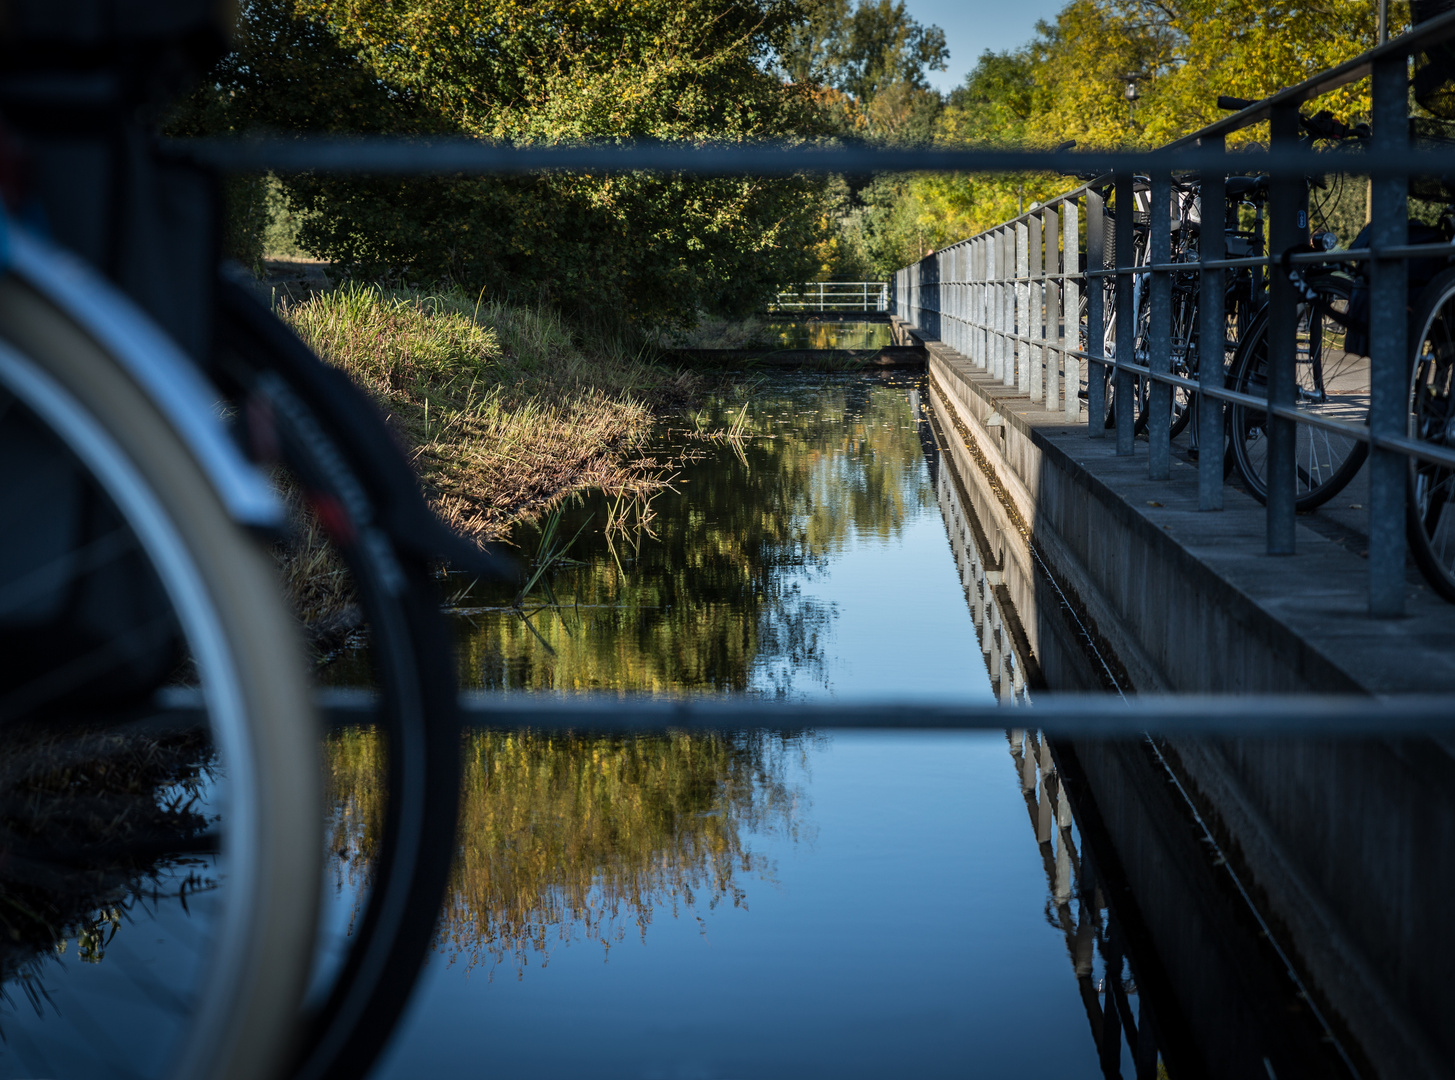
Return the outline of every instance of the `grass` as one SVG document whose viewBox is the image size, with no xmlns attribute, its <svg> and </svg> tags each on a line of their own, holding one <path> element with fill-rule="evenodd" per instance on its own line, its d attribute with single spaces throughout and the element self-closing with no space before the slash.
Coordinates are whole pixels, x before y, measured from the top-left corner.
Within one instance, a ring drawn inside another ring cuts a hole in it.
<svg viewBox="0 0 1455 1080">
<path fill-rule="evenodd" d="M 458 292 L 427 293 L 348 283 L 300 302 L 280 301 L 278 312 L 324 358 L 347 372 L 379 401 L 412 458 L 432 503 L 445 519 L 461 531 L 481 539 L 500 539 L 513 522 L 549 511 L 571 493 L 594 487 L 625 494 L 648 492 L 658 483 L 653 465 L 639 454 L 652 424 L 654 407 L 687 397 L 693 377 L 656 366 L 645 349 L 607 331 L 575 331 L 548 309 L 477 300 Z"/>
</svg>

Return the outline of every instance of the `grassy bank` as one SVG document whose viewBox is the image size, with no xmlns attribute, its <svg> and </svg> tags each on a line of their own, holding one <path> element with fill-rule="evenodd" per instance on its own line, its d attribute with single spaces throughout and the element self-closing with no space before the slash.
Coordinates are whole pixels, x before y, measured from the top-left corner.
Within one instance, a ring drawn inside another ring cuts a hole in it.
<svg viewBox="0 0 1455 1080">
<path fill-rule="evenodd" d="M 462 294 L 388 290 L 369 285 L 347 284 L 301 301 L 280 300 L 278 313 L 324 358 L 347 372 L 379 401 L 415 463 L 431 502 L 452 526 L 482 539 L 499 538 L 513 521 L 541 513 L 575 491 L 596 487 L 631 493 L 651 488 L 655 471 L 639 455 L 656 407 L 685 399 L 691 378 L 652 363 L 645 351 L 610 333 L 574 331 L 550 310 L 475 300 Z"/>
</svg>

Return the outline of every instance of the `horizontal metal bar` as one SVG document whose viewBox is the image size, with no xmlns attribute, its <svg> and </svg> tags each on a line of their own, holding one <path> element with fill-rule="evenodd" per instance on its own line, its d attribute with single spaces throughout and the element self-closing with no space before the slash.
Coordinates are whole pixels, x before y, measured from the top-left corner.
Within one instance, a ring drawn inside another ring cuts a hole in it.
<svg viewBox="0 0 1455 1080">
<path fill-rule="evenodd" d="M 1209 260 L 1198 260 L 1113 267 L 1069 273 L 1042 274 L 1023 277 L 1001 277 L 961 281 L 950 279 L 921 283 L 919 287 L 943 285 L 966 285 L 1031 283 L 1050 280 L 1076 280 L 1146 274 L 1154 272 L 1195 272 L 1206 269 L 1231 269 L 1278 266 L 1282 264 L 1282 256 L 1265 255 Z M 1371 259 L 1402 259 L 1438 256 L 1455 259 L 1455 243 L 1442 241 L 1436 243 L 1395 245 L 1373 248 L 1334 249 L 1328 251 L 1298 252 L 1289 256 L 1289 263 L 1296 265 L 1315 265 L 1361 261 Z"/>
<path fill-rule="evenodd" d="M 1440 466 L 1455 469 L 1455 451 L 1406 437 L 1374 437 L 1367 426 L 1336 420 L 1293 407 L 1270 405 L 1266 399 L 1223 388 L 1203 388 L 1198 381 L 1171 373 L 1152 372 L 1148 367 L 1132 362 L 1121 362 L 1080 350 L 1063 348 L 1056 338 L 1036 338 L 999 332 L 982 324 L 965 322 L 969 328 L 989 332 L 1011 341 L 1036 345 L 1051 352 L 1077 357 L 1113 371 L 1120 368 L 1165 384 L 1186 389 L 1226 403 L 1242 405 L 1279 417 L 1345 436 L 1378 448 L 1387 449 Z"/>
<path fill-rule="evenodd" d="M 543 694 L 464 693 L 459 700 L 465 723 L 477 729 L 520 729 L 629 734 L 673 731 L 944 730 L 993 730 L 1032 728 L 1067 737 L 1134 737 L 1142 734 L 1265 737 L 1370 737 L 1455 733 L 1455 696 L 1364 697 L 1360 696 L 1135 696 L 1126 700 L 1114 695 L 1036 694 L 1028 707 L 886 699 L 878 702 L 785 704 L 776 700 L 741 697 L 662 698 L 603 695 L 560 696 Z M 370 693 L 333 690 L 319 694 L 319 707 L 335 727 L 369 723 L 373 718 L 376 698 Z"/>
<path fill-rule="evenodd" d="M 1041 172 L 1113 174 L 1223 169 L 1292 177 L 1334 171 L 1376 176 L 1455 172 L 1455 149 L 1412 149 L 1396 153 L 1340 158 L 1350 167 L 1332 168 L 1329 154 L 1300 147 L 1234 152 L 1186 147 L 1139 151 L 1060 152 L 990 148 L 958 149 L 885 149 L 865 147 L 829 147 L 771 142 L 726 145 L 652 144 L 561 146 L 516 146 L 463 138 L 422 138 L 399 136 L 342 137 L 320 136 L 163 139 L 158 146 L 165 155 L 226 171 L 392 175 L 509 175 L 545 171 L 608 173 L 647 171 L 709 175 L 780 176 L 800 173 L 949 172 L 998 173 Z"/>
</svg>

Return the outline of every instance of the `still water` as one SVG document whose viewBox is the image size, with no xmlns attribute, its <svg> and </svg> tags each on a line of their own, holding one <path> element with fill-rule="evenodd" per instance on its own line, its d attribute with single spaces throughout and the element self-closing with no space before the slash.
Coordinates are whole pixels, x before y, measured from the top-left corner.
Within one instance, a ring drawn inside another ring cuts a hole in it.
<svg viewBox="0 0 1455 1080">
<path fill-rule="evenodd" d="M 795 349 L 870 349 L 887 347 L 894 343 L 888 322 L 877 322 L 846 320 L 810 320 L 771 321 L 765 326 L 766 336 L 782 348 Z"/>
<path fill-rule="evenodd" d="M 481 733 L 470 740 L 456 881 L 433 958 L 378 1076 L 458 1075 L 651 1077 L 1100 1075 L 1084 997 L 1101 960 L 1072 954 L 1067 882 L 1037 815 L 1029 736 L 1002 733 L 610 738 Z M 629 509 L 602 495 L 568 509 L 556 525 L 570 555 L 528 617 L 507 609 L 509 597 L 478 591 L 456 596 L 464 683 L 507 693 L 682 692 L 841 700 L 884 695 L 987 701 L 994 693 L 937 492 L 933 447 L 911 376 L 809 375 L 724 389 L 699 413 L 664 426 L 657 453 L 676 473 L 670 488 Z M 1057 851 L 1078 842 L 1068 814 Z"/>
</svg>

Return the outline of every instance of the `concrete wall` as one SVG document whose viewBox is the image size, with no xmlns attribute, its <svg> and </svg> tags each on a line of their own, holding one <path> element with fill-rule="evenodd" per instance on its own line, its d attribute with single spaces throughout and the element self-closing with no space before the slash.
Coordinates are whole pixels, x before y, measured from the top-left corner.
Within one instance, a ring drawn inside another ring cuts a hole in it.
<svg viewBox="0 0 1455 1080">
<path fill-rule="evenodd" d="M 926 341 L 933 405 L 969 504 L 1000 540 L 1000 564 L 1031 648 L 1053 687 L 1085 687 L 1090 668 L 1052 659 L 1074 645 L 1042 610 L 1064 594 L 1093 639 L 1119 660 L 1118 681 L 1135 691 L 1388 693 L 1455 690 L 1455 610 L 1411 586 L 1411 617 L 1389 623 L 1365 614 L 1364 559 L 1301 526 L 1296 557 L 1263 555 L 1263 513 L 1251 499 L 1230 490 L 1224 512 L 1199 513 L 1193 468 L 1175 461 L 1172 483 L 1146 480 L 1146 455 L 1116 458 L 1112 439 L 1098 439 L 977 373 L 967 361 L 935 341 Z M 1455 1077 L 1455 942 L 1447 913 L 1455 878 L 1455 760 L 1450 747 L 1428 739 L 1353 743 L 1267 740 L 1180 741 L 1165 747 L 1177 777 L 1253 903 L 1361 1070 L 1388 1077 Z M 1152 829 L 1158 815 L 1134 809 L 1149 797 L 1110 747 L 1083 746 L 1088 790 L 1158 916 L 1147 921 L 1171 957 L 1185 931 L 1155 898 L 1162 885 Z M 1038 554 L 1056 588 L 1038 580 Z"/>
</svg>

